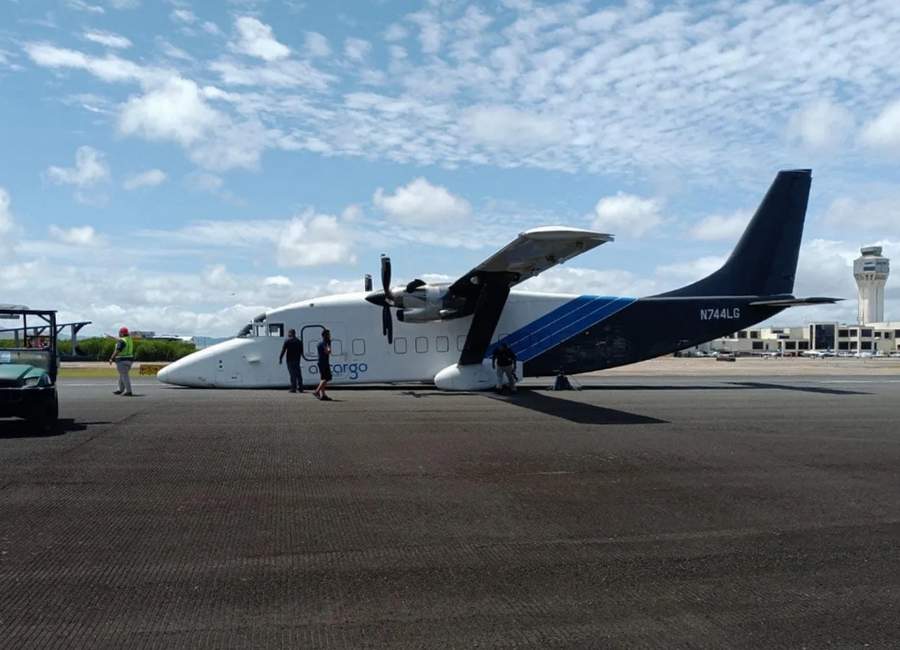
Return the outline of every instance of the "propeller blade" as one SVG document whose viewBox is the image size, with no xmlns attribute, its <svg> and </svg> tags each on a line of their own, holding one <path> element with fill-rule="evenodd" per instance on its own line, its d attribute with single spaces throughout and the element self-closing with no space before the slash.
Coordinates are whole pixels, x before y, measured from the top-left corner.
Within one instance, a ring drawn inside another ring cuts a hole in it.
<svg viewBox="0 0 900 650">
<path fill-rule="evenodd" d="M 386 297 L 391 298 L 390 284 L 391 278 L 391 259 L 383 254 L 381 257 L 381 277 L 383 289 Z"/>
<path fill-rule="evenodd" d="M 383 333 L 387 338 L 390 345 L 393 341 L 393 320 L 390 308 L 386 303 L 382 308 L 383 329 Z"/>
</svg>

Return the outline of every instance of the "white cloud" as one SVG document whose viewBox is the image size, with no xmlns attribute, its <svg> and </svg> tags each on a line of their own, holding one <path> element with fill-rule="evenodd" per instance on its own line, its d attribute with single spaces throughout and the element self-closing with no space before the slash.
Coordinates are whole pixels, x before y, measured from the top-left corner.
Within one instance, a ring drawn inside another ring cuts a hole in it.
<svg viewBox="0 0 900 650">
<path fill-rule="evenodd" d="M 407 30 L 401 25 L 397 23 L 393 23 L 388 27 L 384 33 L 384 39 L 389 42 L 396 42 L 405 39 L 408 35 Z"/>
<path fill-rule="evenodd" d="M 102 14 L 106 12 L 103 7 L 96 5 L 92 5 L 82 0 L 66 0 L 65 5 L 72 9 L 89 13 Z"/>
<path fill-rule="evenodd" d="M 172 77 L 160 86 L 154 88 L 140 96 L 130 98 L 123 106 L 119 120 L 119 130 L 125 135 L 138 134 L 152 140 L 174 140 L 184 145 L 189 145 L 206 136 L 209 131 L 223 122 L 223 116 L 206 102 L 196 82 L 180 77 Z"/>
<path fill-rule="evenodd" d="M 444 187 L 430 184 L 425 178 L 419 177 L 405 186 L 398 187 L 393 194 L 385 194 L 382 188 L 378 188 L 373 197 L 373 203 L 389 217 L 405 224 L 425 224 L 434 225 L 441 224 L 455 226 L 457 220 L 466 219 L 471 215 L 471 206 L 466 200 L 451 193 Z"/>
<path fill-rule="evenodd" d="M 310 31 L 305 33 L 305 49 L 308 55 L 315 58 L 320 57 L 325 57 L 331 55 L 331 49 L 327 38 L 319 33 Z"/>
<path fill-rule="evenodd" d="M 565 136 L 565 126 L 557 119 L 551 116 L 532 113 L 505 106 L 479 106 L 468 109 L 463 113 L 462 122 L 465 134 L 476 141 L 490 145 L 518 148 L 529 148 L 556 143 Z"/>
<path fill-rule="evenodd" d="M 25 47 L 26 53 L 36 64 L 51 68 L 74 68 L 84 70 L 106 82 L 139 81 L 147 81 L 157 76 L 159 71 L 139 66 L 130 61 L 110 55 L 101 58 L 89 56 L 77 51 L 58 47 L 45 43 L 27 43 Z"/>
<path fill-rule="evenodd" d="M 365 40 L 357 38 L 349 38 L 345 40 L 344 49 L 344 53 L 347 58 L 356 61 L 361 61 L 365 59 L 371 50 L 371 44 Z"/>
<path fill-rule="evenodd" d="M 436 54 L 440 49 L 443 36 L 443 32 L 440 20 L 435 16 L 426 12 L 421 12 L 412 14 L 406 17 L 420 28 L 419 37 L 422 51 L 428 54 Z"/>
<path fill-rule="evenodd" d="M 825 211 L 824 221 L 827 225 L 845 232 L 865 233 L 870 236 L 882 237 L 889 236 L 900 237 L 900 194 L 879 197 L 873 196 L 862 200 L 849 197 L 841 197 L 834 200 Z"/>
<path fill-rule="evenodd" d="M 886 106 L 874 120 L 866 124 L 862 132 L 862 142 L 872 148 L 896 153 L 900 153 L 900 99 Z"/>
<path fill-rule="evenodd" d="M 49 233 L 52 238 L 62 243 L 73 246 L 96 246 L 102 244 L 102 239 L 97 233 L 93 227 L 89 225 L 64 228 L 54 225 L 49 226 Z"/>
<path fill-rule="evenodd" d="M 336 217 L 307 211 L 304 215 L 291 219 L 281 233 L 277 244 L 276 255 L 279 266 L 286 267 L 308 267 L 331 264 L 354 264 L 356 259 L 352 252 L 353 237 L 339 222 Z"/>
<path fill-rule="evenodd" d="M 663 283 L 670 289 L 698 280 L 712 273 L 720 268 L 725 261 L 725 257 L 713 256 L 705 256 L 685 262 L 679 262 L 657 266 L 656 273 Z"/>
<path fill-rule="evenodd" d="M 658 292 L 658 286 L 652 277 L 641 277 L 631 272 L 623 270 L 599 270 L 567 266 L 557 266 L 521 284 L 517 288 L 522 290 L 566 294 L 587 294 L 605 296 L 619 296 L 640 297 Z"/>
<path fill-rule="evenodd" d="M 358 204 L 350 204 L 341 212 L 341 220 L 348 222 L 352 222 L 359 221 L 364 215 L 364 209 Z"/>
<path fill-rule="evenodd" d="M 0 186 L 0 252 L 11 252 L 13 243 L 12 238 L 16 231 L 16 227 L 11 208 L 11 198 L 7 190 Z"/>
<path fill-rule="evenodd" d="M 306 62 L 287 59 L 270 62 L 263 66 L 245 65 L 230 59 L 221 59 L 210 64 L 210 69 L 219 74 L 224 84 L 236 86 L 253 86 L 270 87 L 278 89 L 296 86 L 301 87 L 307 87 L 318 90 L 325 90 L 333 77 L 318 70 Z M 272 100 L 277 101 L 278 97 Z"/>
<path fill-rule="evenodd" d="M 788 127 L 789 136 L 811 150 L 833 150 L 847 140 L 855 125 L 853 115 L 841 105 L 822 99 L 807 105 L 791 117 Z"/>
<path fill-rule="evenodd" d="M 77 149 L 75 157 L 75 166 L 71 168 L 52 166 L 47 169 L 46 174 L 47 178 L 57 184 L 64 184 L 73 185 L 80 188 L 87 188 L 109 179 L 110 173 L 103 153 L 89 146 L 82 146 Z"/>
<path fill-rule="evenodd" d="M 138 7 L 140 4 L 140 0 L 106 0 L 106 3 L 113 8 L 121 10 L 124 9 L 132 9 Z"/>
<path fill-rule="evenodd" d="M 213 192 L 220 190 L 223 186 L 224 182 L 222 178 L 216 175 L 204 172 L 194 172 L 185 179 L 188 187 L 192 189 L 200 191 Z"/>
<path fill-rule="evenodd" d="M 290 49 L 275 39 L 272 32 L 272 28 L 255 18 L 248 16 L 243 16 L 236 19 L 235 24 L 238 34 L 238 40 L 231 44 L 232 50 L 268 61 L 274 61 L 288 57 L 290 53 Z"/>
<path fill-rule="evenodd" d="M 97 30 L 85 31 L 83 35 L 85 39 L 105 46 L 110 48 L 121 49 L 126 49 L 132 46 L 132 42 L 126 37 L 109 32 Z"/>
<path fill-rule="evenodd" d="M 634 237 L 640 237 L 652 231 L 662 224 L 662 218 L 660 214 L 661 204 L 659 200 L 651 198 L 644 198 L 619 192 L 614 196 L 604 197 L 599 200 L 595 207 L 592 225 L 595 229 L 613 234 L 622 234 Z"/>
<path fill-rule="evenodd" d="M 282 275 L 276 276 L 271 276 L 264 278 L 263 283 L 265 286 L 278 287 L 288 288 L 293 286 L 293 282 L 287 277 Z"/>
<path fill-rule="evenodd" d="M 157 238 L 170 242 L 188 243 L 194 246 L 239 250 L 243 249 L 259 251 L 270 259 L 273 252 L 278 266 L 286 268 L 307 267 L 344 263 L 352 264 L 357 260 L 352 250 L 359 236 L 335 216 L 317 213 L 310 208 L 301 214 L 286 220 L 270 219 L 242 220 L 212 220 L 195 222 L 175 231 L 141 231 L 138 236 Z"/>
<path fill-rule="evenodd" d="M 751 213 L 743 210 L 739 210 L 729 215 L 712 215 L 703 219 L 692 227 L 689 235 L 695 239 L 708 241 L 721 240 L 736 241 L 743 232 L 751 217 Z"/>
<path fill-rule="evenodd" d="M 152 169 L 139 173 L 133 174 L 126 179 L 123 184 L 124 189 L 129 190 L 133 190 L 145 187 L 152 187 L 157 186 L 165 182 L 167 175 L 162 170 L 156 169 Z"/>
<path fill-rule="evenodd" d="M 177 8 L 172 11 L 170 15 L 173 21 L 180 22 L 186 24 L 192 24 L 197 21 L 197 17 L 191 10 L 183 8 Z"/>
</svg>

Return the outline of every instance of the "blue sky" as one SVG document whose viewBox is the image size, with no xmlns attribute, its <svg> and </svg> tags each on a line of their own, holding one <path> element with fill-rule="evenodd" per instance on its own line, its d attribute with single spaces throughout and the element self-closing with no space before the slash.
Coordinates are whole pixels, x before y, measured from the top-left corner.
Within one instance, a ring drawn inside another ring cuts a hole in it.
<svg viewBox="0 0 900 650">
<path fill-rule="evenodd" d="M 642 296 L 687 283 L 715 267 L 726 256 L 778 168 L 812 167 L 815 175 L 796 293 L 855 296 L 849 265 L 861 244 L 882 243 L 888 256 L 900 257 L 900 8 L 894 0 L 656 2 L 392 1 L 330 3 L 277 0 L 203 2 L 183 0 L 0 0 L 0 301 L 60 308 L 64 318 L 93 319 L 99 332 L 120 326 L 188 334 L 229 334 L 261 310 L 310 296 L 360 288 L 364 272 L 377 273 L 379 252 L 392 254 L 396 278 L 457 277 L 528 227 L 560 223 L 612 232 L 617 240 L 527 283 L 532 289 Z M 791 312 L 789 320 L 854 320 L 855 300 L 838 307 Z M 900 286 L 895 275 L 889 282 L 887 315 L 900 320 Z"/>
</svg>

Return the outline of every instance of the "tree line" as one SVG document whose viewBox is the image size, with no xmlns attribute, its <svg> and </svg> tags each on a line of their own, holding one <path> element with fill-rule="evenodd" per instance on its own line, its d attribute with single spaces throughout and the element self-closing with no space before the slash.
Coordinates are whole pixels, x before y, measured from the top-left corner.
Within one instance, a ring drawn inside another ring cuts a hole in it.
<svg viewBox="0 0 900 650">
<path fill-rule="evenodd" d="M 178 340 L 135 339 L 135 359 L 139 361 L 175 361 L 197 350 L 194 343 Z M 76 351 L 77 355 L 87 360 L 94 361 L 107 361 L 112 354 L 117 339 L 105 337 L 93 337 L 78 340 Z M 61 355 L 72 355 L 71 340 L 58 340 L 58 350 Z M 14 346 L 14 341 L 10 339 L 0 339 L 0 348 Z"/>
</svg>

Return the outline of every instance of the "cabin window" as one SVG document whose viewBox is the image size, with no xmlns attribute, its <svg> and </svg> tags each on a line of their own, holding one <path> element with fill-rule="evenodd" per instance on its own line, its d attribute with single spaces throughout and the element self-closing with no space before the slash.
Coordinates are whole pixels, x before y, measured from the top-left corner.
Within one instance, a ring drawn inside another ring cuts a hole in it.
<svg viewBox="0 0 900 650">
<path fill-rule="evenodd" d="M 394 349 L 395 353 L 400 354 L 406 354 L 407 350 L 407 342 L 406 338 L 402 337 L 398 337 L 394 339 Z"/>
<path fill-rule="evenodd" d="M 457 345 L 458 351 L 463 351 L 465 345 L 466 335 L 458 335 L 457 338 Z"/>
<path fill-rule="evenodd" d="M 308 339 L 306 342 L 306 355 L 308 359 L 313 360 L 317 359 L 317 347 L 318 341 L 313 339 Z"/>
<path fill-rule="evenodd" d="M 436 339 L 436 351 L 439 353 L 445 353 L 449 351 L 449 338 L 445 336 L 437 336 Z"/>
<path fill-rule="evenodd" d="M 268 336 L 284 337 L 284 325 L 280 323 L 270 323 L 268 326 Z"/>
<path fill-rule="evenodd" d="M 355 356 L 360 356 L 365 354 L 365 340 L 357 338 L 352 340 L 352 351 Z"/>
<path fill-rule="evenodd" d="M 331 344 L 331 354 L 335 356 L 339 356 L 343 355 L 343 345 L 341 339 L 332 339 Z"/>
<path fill-rule="evenodd" d="M 415 342 L 415 349 L 417 353 L 428 353 L 428 339 L 425 337 L 416 337 Z"/>
</svg>

